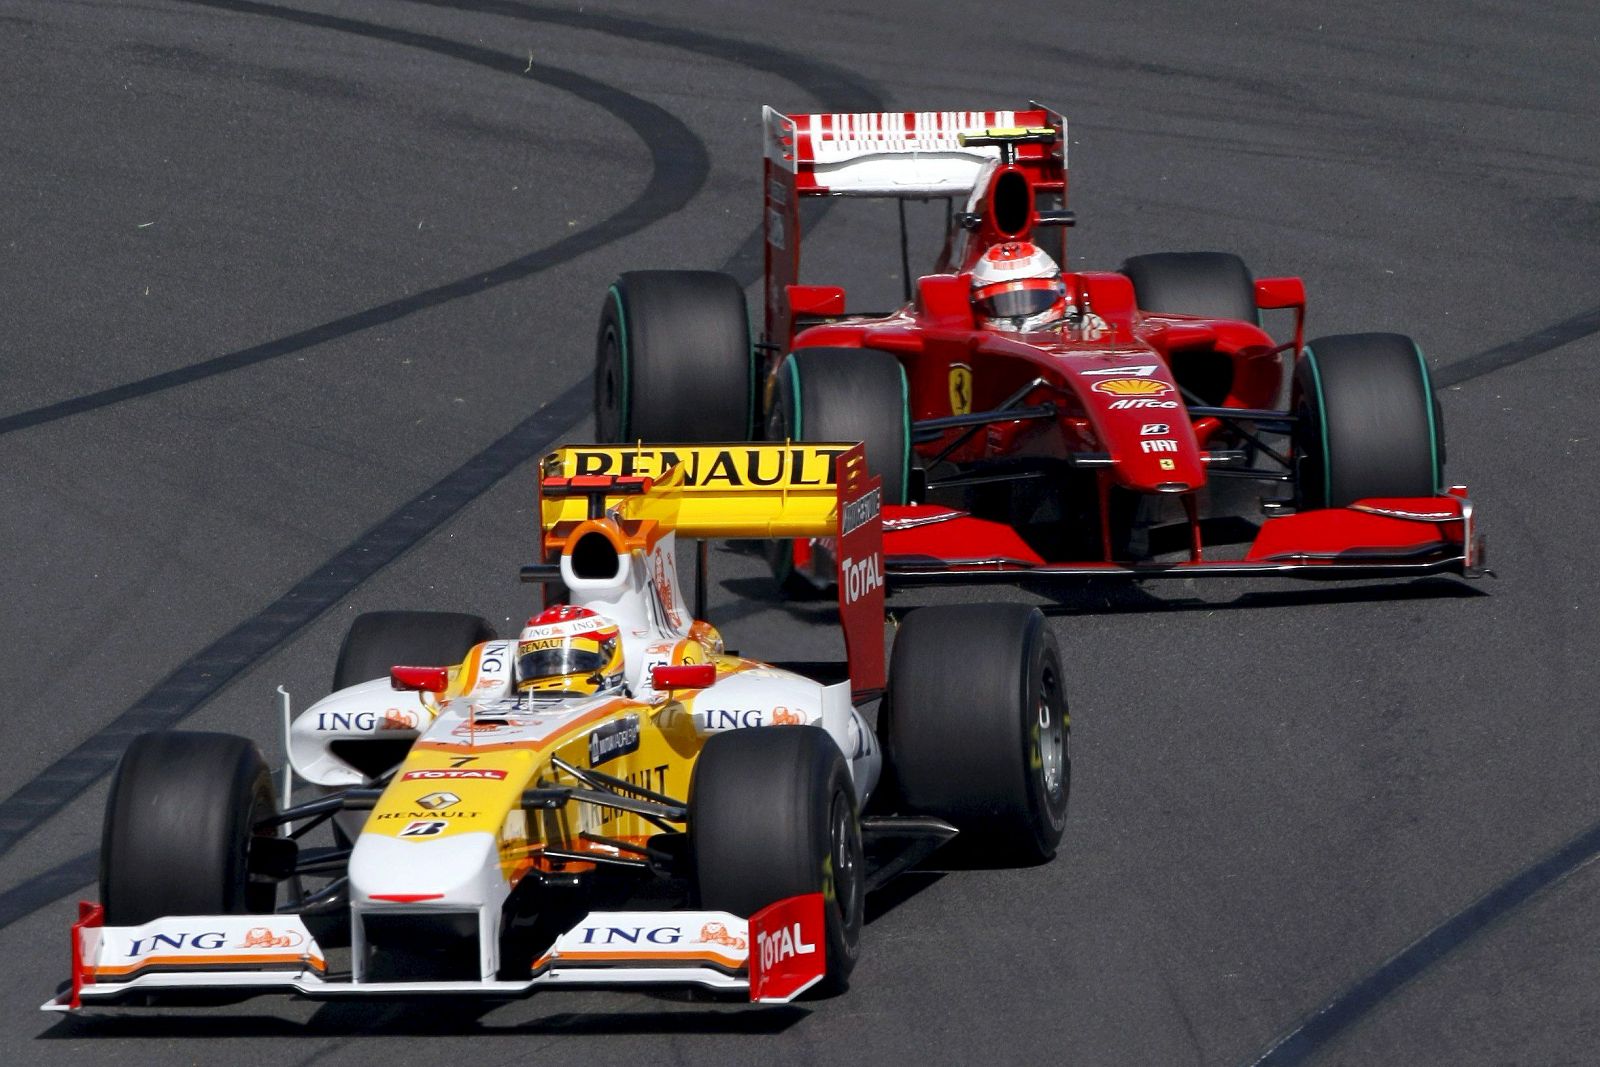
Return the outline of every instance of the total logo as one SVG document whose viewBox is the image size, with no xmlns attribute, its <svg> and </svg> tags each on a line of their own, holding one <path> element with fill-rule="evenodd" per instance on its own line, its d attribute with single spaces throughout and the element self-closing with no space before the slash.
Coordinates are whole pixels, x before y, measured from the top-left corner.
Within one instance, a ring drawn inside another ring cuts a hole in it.
<svg viewBox="0 0 1600 1067">
<path fill-rule="evenodd" d="M 844 601 L 846 605 L 853 603 L 874 590 L 883 588 L 884 584 L 881 575 L 879 556 L 875 555 L 859 561 L 847 557 L 841 559 L 840 566 L 844 581 L 845 592 Z"/>
<path fill-rule="evenodd" d="M 401 776 L 401 780 L 458 780 L 462 779 L 503 780 L 508 776 L 506 771 L 486 768 L 484 769 L 437 769 L 408 771 Z"/>
<path fill-rule="evenodd" d="M 758 933 L 757 938 L 762 968 L 769 970 L 781 961 L 798 956 L 811 954 L 816 951 L 815 943 L 806 943 L 803 939 L 801 924 L 796 922 L 771 933 L 763 932 Z"/>
</svg>

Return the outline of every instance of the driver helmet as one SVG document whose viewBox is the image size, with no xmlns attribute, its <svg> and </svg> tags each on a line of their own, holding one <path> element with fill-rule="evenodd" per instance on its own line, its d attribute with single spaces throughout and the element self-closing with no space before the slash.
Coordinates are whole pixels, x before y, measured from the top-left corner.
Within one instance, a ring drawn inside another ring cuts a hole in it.
<svg viewBox="0 0 1600 1067">
<path fill-rule="evenodd" d="M 1027 332 L 1045 329 L 1063 320 L 1067 313 L 1066 288 L 1059 268 L 1049 255 L 1032 243 L 1023 241 L 1002 243 L 988 248 L 972 271 L 973 300 L 979 325 L 985 328 L 1015 332 Z"/>
<path fill-rule="evenodd" d="M 516 659 L 517 692 L 546 697 L 591 696 L 621 689 L 624 683 L 623 655 L 619 628 L 615 622 L 587 608 L 560 604 L 530 618 L 518 641 Z"/>
</svg>

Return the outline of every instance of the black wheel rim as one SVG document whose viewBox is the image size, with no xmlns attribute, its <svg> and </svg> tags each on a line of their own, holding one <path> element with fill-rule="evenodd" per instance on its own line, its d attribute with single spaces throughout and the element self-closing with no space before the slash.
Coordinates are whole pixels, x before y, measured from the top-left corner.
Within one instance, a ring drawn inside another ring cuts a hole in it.
<svg viewBox="0 0 1600 1067">
<path fill-rule="evenodd" d="M 864 903 L 864 884 L 863 880 L 864 854 L 858 821 L 849 798 L 841 792 L 835 794 L 830 810 L 830 857 L 833 905 L 837 913 L 843 935 L 847 944 L 854 942 L 862 922 Z"/>
<path fill-rule="evenodd" d="M 1041 674 L 1038 697 L 1035 708 L 1036 762 L 1040 790 L 1053 810 L 1063 803 L 1069 781 L 1070 769 L 1069 728 L 1066 711 L 1063 706 L 1055 671 L 1046 665 Z"/>
</svg>

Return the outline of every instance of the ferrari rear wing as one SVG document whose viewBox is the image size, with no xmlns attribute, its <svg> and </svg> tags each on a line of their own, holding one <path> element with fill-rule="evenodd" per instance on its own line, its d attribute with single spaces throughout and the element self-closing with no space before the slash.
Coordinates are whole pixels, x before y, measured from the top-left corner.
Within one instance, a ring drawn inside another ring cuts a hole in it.
<svg viewBox="0 0 1600 1067">
<path fill-rule="evenodd" d="M 70 1011 L 97 1004 L 113 1004 L 147 994 L 231 991 L 243 994 L 284 993 L 319 999 L 384 998 L 442 995 L 517 998 L 548 988 L 687 985 L 747 993 L 751 1002 L 783 1004 L 820 981 L 826 971 L 825 905 L 821 894 L 806 894 L 776 902 L 744 919 L 722 911 L 667 911 L 592 912 L 562 934 L 533 965 L 527 979 L 358 982 L 335 970 L 300 917 L 291 915 L 173 916 L 134 927 L 105 927 L 101 905 L 83 903 L 71 936 L 72 975 L 62 992 L 41 1006 L 45 1011 Z"/>
<path fill-rule="evenodd" d="M 1065 206 L 1067 122 L 1060 113 L 1036 104 L 1021 110 L 807 114 L 786 114 L 764 107 L 764 241 L 766 289 L 766 340 L 786 344 L 794 321 L 788 287 L 800 284 L 800 198 L 820 196 L 905 199 L 969 198 L 986 171 L 1003 156 L 997 144 L 968 144 L 961 135 L 1049 128 L 1056 134 L 1047 140 L 1014 146 L 1014 163 L 1027 173 L 1033 192 L 1056 198 Z M 905 219 L 902 211 L 902 247 L 905 243 Z"/>
</svg>

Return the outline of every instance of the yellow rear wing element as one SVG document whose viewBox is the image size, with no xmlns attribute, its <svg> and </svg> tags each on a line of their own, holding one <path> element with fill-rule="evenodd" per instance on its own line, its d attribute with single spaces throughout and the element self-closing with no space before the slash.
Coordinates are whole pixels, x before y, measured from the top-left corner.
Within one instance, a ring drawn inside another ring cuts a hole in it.
<svg viewBox="0 0 1600 1067">
<path fill-rule="evenodd" d="M 540 531 L 548 536 L 565 524 L 580 523 L 608 510 L 647 529 L 673 530 L 681 537 L 696 539 L 767 539 L 835 536 L 838 530 L 839 465 L 866 475 L 859 444 L 798 442 L 638 446 L 582 445 L 563 447 L 543 457 L 541 474 Z"/>
</svg>

